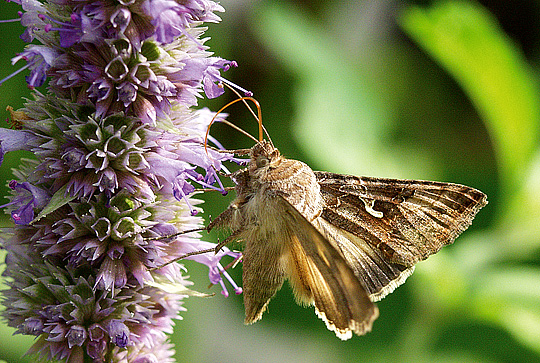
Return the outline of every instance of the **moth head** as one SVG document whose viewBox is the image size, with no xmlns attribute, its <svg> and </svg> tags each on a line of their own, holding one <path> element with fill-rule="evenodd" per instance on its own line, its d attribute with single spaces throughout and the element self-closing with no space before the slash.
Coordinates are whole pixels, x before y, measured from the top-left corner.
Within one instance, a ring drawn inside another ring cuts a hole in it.
<svg viewBox="0 0 540 363">
<path fill-rule="evenodd" d="M 265 168 L 269 168 L 277 166 L 281 161 L 281 156 L 278 150 L 273 146 L 271 142 L 264 140 L 262 140 L 252 147 L 250 155 L 251 158 L 249 167 L 250 171 L 254 171 L 258 169 Z"/>
</svg>

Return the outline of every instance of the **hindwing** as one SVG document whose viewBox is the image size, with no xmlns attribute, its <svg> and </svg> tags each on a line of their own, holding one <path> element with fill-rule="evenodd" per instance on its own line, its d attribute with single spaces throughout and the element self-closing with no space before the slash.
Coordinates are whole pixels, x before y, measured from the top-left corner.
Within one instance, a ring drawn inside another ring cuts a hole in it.
<svg viewBox="0 0 540 363">
<path fill-rule="evenodd" d="M 290 252 L 287 274 L 298 300 L 304 303 L 313 303 L 317 314 L 336 335 L 342 339 L 349 339 L 354 331 L 359 336 L 371 330 L 373 322 L 378 317 L 378 309 L 371 301 L 366 290 L 342 255 L 299 211 L 283 198 L 277 197 L 280 201 L 287 230 L 289 234 Z"/>
</svg>

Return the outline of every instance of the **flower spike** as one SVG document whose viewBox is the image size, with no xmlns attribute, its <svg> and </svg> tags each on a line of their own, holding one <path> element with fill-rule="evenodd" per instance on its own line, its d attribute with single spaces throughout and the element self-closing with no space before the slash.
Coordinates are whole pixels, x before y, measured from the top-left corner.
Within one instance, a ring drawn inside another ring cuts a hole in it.
<svg viewBox="0 0 540 363">
<path fill-rule="evenodd" d="M 6 253 L 6 268 L 2 269 L 9 288 L 1 292 L 4 308 L 0 314 L 19 333 L 37 337 L 29 352 L 44 361 L 79 362 L 173 362 L 174 350 L 168 338 L 188 296 L 203 296 L 190 293 L 186 266 L 171 263 L 183 259 L 208 266 L 210 282 L 223 286 L 225 296 L 227 280 L 238 294 L 242 290 L 224 270 L 220 262 L 224 256 L 236 258 L 238 254 L 225 248 L 215 253 L 216 244 L 200 240 L 203 225 L 201 201 L 193 197 L 197 187 L 227 192 L 218 176 L 225 161 L 237 161 L 230 153 L 207 149 L 205 132 L 214 114 L 209 109 L 196 109 L 199 96 L 216 97 L 223 93 L 224 80 L 221 73 L 238 64 L 212 55 L 205 41 L 203 23 L 220 21 L 216 13 L 224 11 L 222 6 L 212 0 L 129 0 L 107 1 L 73 0 L 12 0 L 22 8 L 19 21 L 26 29 L 20 38 L 29 43 L 11 62 L 26 61 L 25 65 L 0 82 L 17 80 L 20 73 L 27 73 L 26 82 L 33 95 L 19 111 L 10 109 L 12 129 L 0 128 L 0 164 L 6 153 L 17 150 L 31 151 L 35 157 L 21 163 L 15 171 L 7 203 L 0 206 L 13 220 L 11 227 L 3 229 L 0 246 Z M 47 90 L 42 93 L 34 89 L 45 85 Z M 165 282 L 178 288 L 165 290 Z"/>
</svg>

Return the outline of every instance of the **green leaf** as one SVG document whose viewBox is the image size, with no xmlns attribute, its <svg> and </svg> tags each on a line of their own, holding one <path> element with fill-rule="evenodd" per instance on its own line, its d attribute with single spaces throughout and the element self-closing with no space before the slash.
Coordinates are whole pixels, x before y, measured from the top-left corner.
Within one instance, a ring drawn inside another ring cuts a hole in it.
<svg viewBox="0 0 540 363">
<path fill-rule="evenodd" d="M 294 91 L 294 103 L 297 107 L 293 136 L 304 151 L 323 168 L 337 172 L 355 174 L 361 170 L 363 174 L 391 177 L 413 177 L 413 170 L 422 170 L 425 177 L 433 176 L 434 162 L 414 145 L 400 146 L 390 145 L 388 141 L 394 126 L 387 95 L 381 95 L 377 89 L 376 79 L 357 63 L 357 59 L 347 57 L 343 49 L 343 43 L 335 40 L 336 35 L 322 29 L 320 22 L 315 22 L 299 9 L 283 2 L 260 3 L 254 30 L 260 40 L 299 80 Z M 320 152 L 325 149 L 332 152 Z"/>
<path fill-rule="evenodd" d="M 492 138 L 498 161 L 504 198 L 510 199 L 519 189 L 521 180 L 537 147 L 540 119 L 539 91 L 533 73 L 520 50 L 502 30 L 494 17 L 486 10 L 474 2 L 454 1 L 444 1 L 426 9 L 415 6 L 408 7 L 401 16 L 400 22 L 405 32 L 453 76 L 467 94 L 486 124 Z"/>
<path fill-rule="evenodd" d="M 538 256 L 538 252 L 540 248 L 540 232 L 538 223 L 540 220 L 540 150 L 537 150 L 533 160 L 530 164 L 528 173 L 522 177 L 522 186 L 517 194 L 506 207 L 507 211 L 497 226 L 497 230 L 494 237 L 496 238 L 492 243 L 497 245 L 497 251 L 506 253 L 508 258 L 530 260 L 532 256 Z M 499 244 L 496 243 L 497 239 Z"/>
<path fill-rule="evenodd" d="M 500 270 L 494 270 L 483 274 L 475 280 L 475 288 L 472 295 L 471 304 L 473 311 L 479 318 L 501 326 L 513 335 L 516 339 L 536 352 L 540 353 L 540 306 L 540 268 L 531 268 L 517 267 Z"/>
<path fill-rule="evenodd" d="M 49 214 L 60 208 L 71 201 L 77 197 L 75 196 L 66 196 L 67 185 L 65 185 L 57 191 L 50 200 L 46 207 L 45 206 L 34 220 L 32 220 L 30 224 L 32 224 L 38 221 Z"/>
</svg>

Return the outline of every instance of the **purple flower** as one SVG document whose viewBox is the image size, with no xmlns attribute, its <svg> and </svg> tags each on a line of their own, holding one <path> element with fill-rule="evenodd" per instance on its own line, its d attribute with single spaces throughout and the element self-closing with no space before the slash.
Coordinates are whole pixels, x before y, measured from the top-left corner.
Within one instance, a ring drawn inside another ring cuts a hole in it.
<svg viewBox="0 0 540 363">
<path fill-rule="evenodd" d="M 0 129 L 0 162 L 6 152 L 21 149 L 32 151 L 36 159 L 22 164 L 15 173 L 17 181 L 9 182 L 13 194 L 4 208 L 10 212 L 16 225 L 3 233 L 2 247 L 7 253 L 5 274 L 10 287 L 3 291 L 5 306 L 2 315 L 17 332 L 38 337 L 30 351 L 45 360 L 80 362 L 172 362 L 173 348 L 166 338 L 183 308 L 181 300 L 192 293 L 181 263 L 167 263 L 188 253 L 211 248 L 216 245 L 201 241 L 202 218 L 196 215 L 202 202 L 192 197 L 198 187 L 211 188 L 227 194 L 218 174 L 225 161 L 237 162 L 232 155 L 207 147 L 205 134 L 214 114 L 209 109 L 193 110 L 203 91 L 210 97 L 220 96 L 227 81 L 219 73 L 236 64 L 211 55 L 204 43 L 202 22 L 218 22 L 215 12 L 224 11 L 221 6 L 210 0 L 130 0 L 108 1 L 80 0 L 14 0 L 22 7 L 21 22 L 26 28 L 23 39 L 41 44 L 30 44 L 13 62 L 24 59 L 28 64 L 12 76 L 28 67 L 27 83 L 31 88 L 43 85 L 49 76 L 49 86 L 45 94 L 36 91 L 21 111 L 11 111 L 13 122 L 20 130 Z M 208 266 L 210 282 L 221 285 L 223 295 L 228 295 L 227 280 L 237 294 L 243 292 L 223 267 L 221 259 L 240 259 L 240 254 L 224 248 L 216 254 L 212 252 L 188 258 Z M 177 289 L 167 289 L 162 281 L 175 285 Z"/>
<path fill-rule="evenodd" d="M 31 42 L 34 38 L 34 33 L 36 29 L 40 29 L 44 27 L 45 23 L 41 21 L 40 15 L 45 11 L 45 7 L 40 1 L 36 0 L 11 0 L 14 2 L 22 6 L 22 7 L 25 12 L 21 14 L 21 24 L 26 28 L 25 32 L 21 35 L 21 39 L 26 42 Z"/>
<path fill-rule="evenodd" d="M 221 264 L 220 261 L 223 257 L 227 255 L 232 257 L 236 260 L 240 259 L 241 253 L 229 251 L 229 250 L 225 248 L 216 254 L 211 252 L 204 254 L 187 257 L 187 259 L 190 259 L 206 265 L 209 267 L 209 279 L 212 284 L 219 284 L 222 289 L 222 294 L 227 297 L 230 296 L 224 282 L 223 277 L 231 284 L 236 294 L 242 294 L 242 288 L 238 286 Z M 202 250 L 213 246 L 210 244 L 201 243 L 197 245 L 198 250 Z M 186 251 L 187 253 L 191 251 Z"/>
<path fill-rule="evenodd" d="M 81 41 L 85 33 L 93 34 L 89 26 L 91 22 L 88 17 L 84 14 L 80 14 L 73 13 L 70 18 L 70 21 L 65 23 L 60 23 L 61 28 L 50 30 L 58 30 L 60 37 L 60 46 L 64 48 L 68 48 Z"/>
<path fill-rule="evenodd" d="M 27 182 L 20 183 L 14 180 L 9 183 L 9 187 L 17 193 L 8 204 L 0 206 L 0 208 L 9 206 L 18 208 L 10 213 L 15 224 L 25 225 L 31 222 L 34 218 L 34 208 L 44 208 L 50 197 L 46 191 Z"/>
<path fill-rule="evenodd" d="M 226 80 L 220 76 L 220 70 L 227 71 L 231 66 L 236 67 L 237 65 L 235 61 L 229 61 L 215 57 L 210 58 L 193 58 L 185 61 L 185 65 L 182 70 L 176 73 L 171 77 L 173 81 L 187 83 L 202 83 L 204 91 L 208 98 L 215 98 L 224 93 L 224 86 L 220 83 Z M 231 85 L 247 94 L 249 92 L 233 84 Z"/>
<path fill-rule="evenodd" d="M 118 320 L 112 320 L 109 325 L 108 330 L 109 328 L 108 334 L 112 339 L 113 343 L 121 348 L 125 348 L 129 343 L 129 336 L 130 332 L 128 327 L 122 322 Z"/>
<path fill-rule="evenodd" d="M 12 59 L 12 65 L 21 59 L 27 60 L 27 65 L 22 69 L 29 68 L 31 71 L 30 75 L 25 78 L 29 87 L 40 87 L 45 81 L 47 76 L 47 72 L 52 66 L 58 54 L 55 50 L 45 46 L 34 45 L 30 45 L 24 52 Z"/>
<path fill-rule="evenodd" d="M 20 330 L 22 334 L 33 335 L 39 335 L 43 332 L 44 324 L 42 320 L 36 317 L 29 317 L 20 325 L 19 326 L 19 330 Z"/>
<path fill-rule="evenodd" d="M 207 109 L 202 109 L 191 115 L 187 116 L 182 112 L 171 112 L 172 119 L 178 129 L 186 131 L 182 139 L 178 139 L 178 134 L 164 133 L 156 140 L 158 148 L 147 153 L 146 157 L 149 167 L 149 172 L 162 187 L 162 190 L 175 196 L 177 200 L 187 201 L 187 196 L 191 194 L 195 188 L 193 184 L 215 189 L 226 194 L 222 184 L 213 185 L 216 181 L 219 183 L 215 170 L 221 170 L 223 162 L 232 159 L 232 154 L 221 153 L 209 148 L 205 150 L 204 143 L 204 137 L 207 128 L 214 114 Z M 197 171 L 196 167 L 201 168 L 205 175 Z M 188 204 L 194 215 L 196 211 Z"/>
<path fill-rule="evenodd" d="M 66 336 L 68 343 L 68 347 L 71 348 L 74 346 L 82 346 L 85 341 L 86 341 L 87 337 L 87 333 L 86 329 L 82 326 L 78 325 L 74 325 L 70 327 L 70 328 L 66 335 Z"/>
<path fill-rule="evenodd" d="M 213 251 L 202 254 L 197 254 L 186 258 L 186 260 L 192 260 L 205 265 L 209 268 L 209 279 L 212 284 L 219 284 L 222 289 L 222 294 L 227 297 L 229 294 L 224 281 L 223 276 L 231 284 L 236 294 L 242 293 L 242 289 L 236 283 L 223 267 L 220 262 L 223 257 L 227 256 L 231 257 L 235 260 L 240 260 L 241 253 L 231 251 L 224 246 L 217 254 Z M 178 257 L 190 253 L 210 249 L 216 245 L 208 242 L 196 240 L 191 236 L 196 232 L 191 232 L 187 234 L 181 234 L 173 238 L 173 243 L 164 244 L 160 247 L 166 252 L 163 264 Z M 179 233 L 175 227 L 167 224 L 163 224 L 153 230 L 160 236 L 175 235 Z M 170 265 L 159 270 L 168 275 L 167 269 L 171 268 Z"/>
<path fill-rule="evenodd" d="M 181 309 L 181 296 L 168 294 L 156 288 L 150 287 L 134 287 L 130 289 L 117 290 L 114 296 L 93 288 L 94 282 L 89 269 L 64 268 L 44 261 L 33 251 L 21 251 L 15 238 L 6 242 L 6 247 L 11 252 L 4 275 L 14 278 L 13 283 L 14 288 L 3 292 L 5 305 L 12 307 L 3 313 L 8 320 L 8 325 L 19 328 L 18 332 L 47 338 L 37 340 L 29 352 L 38 354 L 47 360 L 77 360 L 77 356 L 86 354 L 96 362 L 105 362 L 105 356 L 114 361 L 121 361 L 122 356 L 130 355 L 132 362 L 138 355 L 161 358 L 166 362 L 170 361 L 171 347 L 166 341 L 165 333 L 172 331 L 173 320 Z M 18 232 L 31 234 L 36 232 L 34 228 L 28 226 Z M 169 276 L 173 281 L 184 283 L 181 277 L 177 274 Z M 111 350 L 110 342 L 116 347 Z"/>
<path fill-rule="evenodd" d="M 117 28 L 118 33 L 123 35 L 125 32 L 131 20 L 131 12 L 126 8 L 118 8 L 110 17 L 110 21 L 112 25 L 116 30 Z"/>
<path fill-rule="evenodd" d="M 23 130 L 15 130 L 3 128 L 0 128 L 0 165 L 2 164 L 3 160 L 5 154 L 11 151 L 20 150 L 31 150 L 31 141 L 32 141 L 38 138 L 32 134 L 33 133 Z"/>
<path fill-rule="evenodd" d="M 204 0 L 190 0 L 180 3 L 173 0 L 146 0 L 143 5 L 144 11 L 153 18 L 152 24 L 155 26 L 155 32 L 156 40 L 161 43 L 171 43 L 178 37 L 182 35 L 190 36 L 185 30 L 194 22 L 219 22 L 220 18 L 213 13 L 217 11 L 221 12 L 225 11 L 220 5 L 212 1 Z"/>
</svg>

